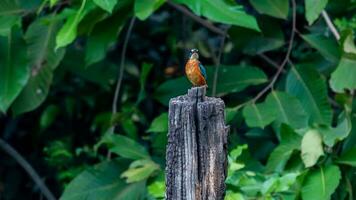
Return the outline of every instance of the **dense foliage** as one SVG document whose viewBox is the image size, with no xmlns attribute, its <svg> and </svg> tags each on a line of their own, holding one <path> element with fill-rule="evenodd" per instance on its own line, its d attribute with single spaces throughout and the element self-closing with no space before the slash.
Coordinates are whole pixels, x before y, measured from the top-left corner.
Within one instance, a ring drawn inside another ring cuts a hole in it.
<svg viewBox="0 0 356 200">
<path fill-rule="evenodd" d="M 349 0 L 176 0 L 0 0 L 0 147 L 5 151 L 8 143 L 27 160 L 55 196 L 64 200 L 109 200 L 164 199 L 165 146 L 167 141 L 167 105 L 170 98 L 185 93 L 190 85 L 185 77 L 183 68 L 190 48 L 198 48 L 208 74 L 209 95 L 222 97 L 226 104 L 226 119 L 231 128 L 229 139 L 228 173 L 226 199 L 274 199 L 303 200 L 354 199 L 356 191 L 356 119 L 353 96 L 356 85 L 356 50 L 353 31 L 356 27 L 356 1 Z M 44 193 L 15 160 L 20 156 L 1 152 L 0 163 L 0 199 L 41 199 Z"/>
</svg>

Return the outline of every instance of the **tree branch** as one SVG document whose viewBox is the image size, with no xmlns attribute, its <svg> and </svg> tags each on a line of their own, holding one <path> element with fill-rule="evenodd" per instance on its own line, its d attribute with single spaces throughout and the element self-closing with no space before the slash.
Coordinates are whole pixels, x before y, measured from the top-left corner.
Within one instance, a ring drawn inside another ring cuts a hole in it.
<svg viewBox="0 0 356 200">
<path fill-rule="evenodd" d="M 329 16 L 325 10 L 323 10 L 322 13 L 322 15 L 324 19 L 330 30 L 333 34 L 337 40 L 340 40 L 340 35 L 336 28 L 332 22 Z"/>
<path fill-rule="evenodd" d="M 177 10 L 181 12 L 185 15 L 191 18 L 205 27 L 211 31 L 220 35 L 227 37 L 229 37 L 227 33 L 219 28 L 215 26 L 211 23 L 209 21 L 205 20 L 194 14 L 186 8 L 185 7 L 174 3 L 169 0 L 167 0 L 168 5 L 169 5 Z"/>
<path fill-rule="evenodd" d="M 4 140 L 0 139 L 0 147 L 16 161 L 28 174 L 31 178 L 37 185 L 41 191 L 46 197 L 49 200 L 57 200 L 44 183 L 40 177 L 32 167 L 16 150 Z"/>
<path fill-rule="evenodd" d="M 296 28 L 296 5 L 295 0 L 291 0 L 292 4 L 292 13 L 293 11 L 292 18 L 292 28 L 291 35 L 289 41 L 289 45 L 287 51 L 287 52 L 283 61 L 278 68 L 277 72 L 271 80 L 269 84 L 252 99 L 252 102 L 255 102 L 261 97 L 270 89 L 272 89 L 280 74 L 282 73 L 285 66 L 288 62 L 292 49 L 295 36 Z"/>
</svg>

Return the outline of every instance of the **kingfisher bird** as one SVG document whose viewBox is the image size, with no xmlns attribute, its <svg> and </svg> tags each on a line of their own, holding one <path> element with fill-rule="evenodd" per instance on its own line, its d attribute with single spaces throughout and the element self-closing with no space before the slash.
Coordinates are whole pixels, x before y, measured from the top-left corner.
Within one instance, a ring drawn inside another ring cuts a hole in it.
<svg viewBox="0 0 356 200">
<path fill-rule="evenodd" d="M 200 86 L 207 85 L 206 81 L 207 79 L 206 71 L 203 65 L 200 63 L 199 58 L 198 50 L 196 49 L 191 49 L 189 58 L 185 66 L 185 69 L 186 75 L 189 80 L 193 85 L 194 86 Z"/>
</svg>

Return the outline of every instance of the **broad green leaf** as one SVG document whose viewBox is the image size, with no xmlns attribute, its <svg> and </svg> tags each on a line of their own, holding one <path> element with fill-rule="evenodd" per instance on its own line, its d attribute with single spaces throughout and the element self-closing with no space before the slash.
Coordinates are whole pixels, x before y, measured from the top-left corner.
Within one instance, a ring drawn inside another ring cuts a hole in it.
<svg viewBox="0 0 356 200">
<path fill-rule="evenodd" d="M 325 144 L 331 147 L 334 146 L 335 143 L 339 141 L 341 141 L 347 137 L 351 131 L 351 128 L 352 126 L 350 117 L 344 112 L 343 111 L 340 115 L 337 126 L 335 127 L 320 127 L 319 129 L 323 136 L 323 140 Z"/>
<path fill-rule="evenodd" d="M 274 109 L 276 109 L 277 117 L 277 121 L 281 123 L 285 123 L 293 127 L 294 128 L 303 128 L 307 126 L 308 120 L 307 115 L 300 103 L 298 99 L 284 92 L 272 91 L 267 97 L 265 103 L 270 107 Z"/>
<path fill-rule="evenodd" d="M 283 46 L 285 42 L 284 39 L 284 35 L 280 25 L 279 20 L 265 16 L 257 18 L 258 24 L 261 29 L 261 33 L 250 29 L 234 26 L 229 29 L 229 34 L 234 45 L 236 49 L 240 50 L 244 53 L 250 55 L 254 55 L 259 54 L 279 48 Z"/>
<path fill-rule="evenodd" d="M 267 77 L 262 70 L 256 67 L 251 66 L 239 65 L 241 66 L 233 65 L 230 66 L 226 65 L 221 65 L 219 69 L 218 78 L 216 89 L 217 96 L 221 96 L 229 93 L 238 92 L 243 90 L 249 86 L 262 84 L 268 81 Z M 213 76 L 214 78 L 215 67 L 211 66 L 207 66 L 208 86 L 213 86 Z"/>
<path fill-rule="evenodd" d="M 6 37 L 6 36 L 10 34 L 12 27 L 16 25 L 16 26 L 21 27 L 21 18 L 18 16 L 1 16 L 0 14 L 0 36 Z"/>
<path fill-rule="evenodd" d="M 114 160 L 114 161 L 102 163 L 81 173 L 73 180 L 69 183 L 65 190 L 60 199 L 63 200 L 114 200 L 137 200 L 143 198 L 145 191 L 145 182 L 139 182 L 131 184 L 126 184 L 124 179 L 120 179 L 120 175 L 127 167 L 127 161 L 123 160 Z"/>
<path fill-rule="evenodd" d="M 300 149 L 302 137 L 300 136 L 296 133 L 290 127 L 285 124 L 282 124 L 280 129 L 281 139 L 280 144 L 273 150 L 268 159 L 266 167 L 266 171 L 269 172 L 282 172 L 284 169 L 293 152 L 293 151 L 298 150 Z"/>
<path fill-rule="evenodd" d="M 85 62 L 87 66 L 97 62 L 105 58 L 105 56 L 109 48 L 114 45 L 117 40 L 117 38 L 129 16 L 129 11 L 127 2 L 124 6 L 120 4 L 120 9 L 115 14 L 108 18 L 96 24 L 94 28 L 90 34 L 86 45 L 85 54 L 86 52 L 85 58 Z"/>
<path fill-rule="evenodd" d="M 140 20 L 144 20 L 146 19 L 156 10 L 166 1 L 164 0 L 135 0 L 135 4 L 134 9 L 135 14 Z"/>
<path fill-rule="evenodd" d="M 32 67 L 29 81 L 15 101 L 12 107 L 12 110 L 16 116 L 21 113 L 30 111 L 38 107 L 46 98 L 52 81 L 53 71 L 58 65 L 64 56 L 64 49 L 54 50 L 55 46 L 55 38 L 56 34 L 59 29 L 59 23 L 51 17 L 43 18 L 37 20 L 30 25 L 25 35 L 25 39 L 28 45 L 28 54 L 30 58 L 30 63 Z"/>
<path fill-rule="evenodd" d="M 332 73 L 330 81 L 330 86 L 334 92 L 342 93 L 346 91 L 344 90 L 349 90 L 351 91 L 356 89 L 356 71 L 355 67 L 356 63 L 356 59 L 343 56 L 339 64 L 334 72 Z"/>
<path fill-rule="evenodd" d="M 318 34 L 307 34 L 305 35 L 301 35 L 302 38 L 312 47 L 319 51 L 322 56 L 327 60 L 333 63 L 337 63 L 339 61 L 340 55 L 338 44 L 336 40 L 332 38 L 328 38 L 322 35 Z"/>
<path fill-rule="evenodd" d="M 251 103 L 244 107 L 243 111 L 243 115 L 245 119 L 248 126 L 251 127 L 258 127 L 263 128 L 275 120 L 278 114 L 275 109 L 271 107 L 265 102 L 259 104 Z"/>
<path fill-rule="evenodd" d="M 77 35 L 77 28 L 79 23 L 84 17 L 92 7 L 90 4 L 92 2 L 87 3 L 88 0 L 82 0 L 82 2 L 79 9 L 75 12 L 74 13 L 70 12 L 70 14 L 71 15 L 67 16 L 67 19 L 65 23 L 58 33 L 56 37 L 56 49 L 66 46 L 74 41 Z"/>
<path fill-rule="evenodd" d="M 348 165 L 355 167 L 356 167 L 356 149 L 355 147 L 351 149 L 347 152 L 343 154 L 337 159 L 337 163 Z"/>
<path fill-rule="evenodd" d="M 51 9 L 54 5 L 56 5 L 59 0 L 49 0 L 50 4 Z"/>
<path fill-rule="evenodd" d="M 125 136 L 112 133 L 108 132 L 106 132 L 104 136 L 101 140 L 97 145 L 96 148 L 101 145 L 104 144 L 108 147 L 110 151 L 122 157 L 135 160 L 140 159 L 148 159 L 151 157 L 150 156 L 145 148 L 141 145 L 135 141 Z"/>
<path fill-rule="evenodd" d="M 152 175 L 155 171 L 159 169 L 159 165 L 154 162 L 151 160 L 144 159 L 142 160 L 137 160 L 131 163 L 130 167 L 126 171 L 122 173 L 120 177 L 125 178 L 127 183 L 131 183 L 141 181 L 146 179 Z"/>
<path fill-rule="evenodd" d="M 165 182 L 163 181 L 156 181 L 154 182 L 147 187 L 148 191 L 148 193 L 152 196 L 156 198 L 161 198 L 162 200 L 165 196 L 165 191 L 166 187 L 165 186 Z"/>
<path fill-rule="evenodd" d="M 305 0 L 305 16 L 307 20 L 309 25 L 313 24 L 313 23 L 319 16 L 326 6 L 328 2 L 328 0 Z"/>
<path fill-rule="evenodd" d="M 29 66 L 27 54 L 26 50 L 26 45 L 22 38 L 21 31 L 17 28 L 12 28 L 8 36 L 4 37 L 0 36 L 0 81 L 0 111 L 5 113 L 16 98 L 19 94 L 28 81 L 30 75 L 29 70 Z"/>
<path fill-rule="evenodd" d="M 54 105 L 49 105 L 49 106 L 45 108 L 45 110 L 41 113 L 40 122 L 40 128 L 43 130 L 47 128 L 51 125 L 52 125 L 56 118 L 60 112 L 60 110 L 58 106 Z"/>
<path fill-rule="evenodd" d="M 322 142 L 322 137 L 318 131 L 316 130 L 308 130 L 303 137 L 301 144 L 301 153 L 302 159 L 306 167 L 310 167 L 316 164 L 320 156 L 324 155 L 323 147 Z"/>
<path fill-rule="evenodd" d="M 112 13 L 113 10 L 118 1 L 119 0 L 93 0 L 95 4 L 99 6 L 101 8 L 105 10 L 110 13 Z"/>
<path fill-rule="evenodd" d="M 217 94 L 221 96 L 229 93 L 242 91 L 244 89 L 249 86 L 261 84 L 267 82 L 267 76 L 263 72 L 263 71 L 255 67 L 240 65 L 242 66 L 234 65 L 230 66 L 222 65 L 219 68 L 217 88 Z M 185 94 L 190 87 L 192 86 L 189 82 L 186 77 L 182 77 L 175 79 L 169 80 L 160 85 L 156 90 L 154 94 L 155 98 L 165 105 L 168 105 L 169 100 L 174 97 Z M 214 77 L 214 67 L 207 66 L 207 73 L 208 77 Z M 211 87 L 213 80 L 212 78 L 208 78 L 208 86 Z"/>
<path fill-rule="evenodd" d="M 341 178 L 341 174 L 340 170 L 337 166 L 331 165 L 327 165 L 329 166 L 324 166 L 313 170 L 308 173 L 303 183 L 301 194 L 303 200 L 330 200 L 332 195 L 336 189 L 339 184 Z"/>
<path fill-rule="evenodd" d="M 250 0 L 250 2 L 257 11 L 262 14 L 266 14 L 274 17 L 283 19 L 287 19 L 288 15 L 289 7 L 289 1 L 283 0 Z"/>
<path fill-rule="evenodd" d="M 260 31 L 255 18 L 245 12 L 241 6 L 234 6 L 230 5 L 223 1 L 219 0 L 197 0 L 193 1 L 189 0 L 174 0 L 174 2 L 183 4 L 187 6 L 197 15 L 206 17 L 211 20 L 216 22 L 233 25 L 240 26 L 251 29 L 255 30 Z"/>
<path fill-rule="evenodd" d="M 164 133 L 168 132 L 168 113 L 162 113 L 162 114 L 155 118 L 151 124 L 147 132 L 155 132 Z"/>
<path fill-rule="evenodd" d="M 331 125 L 332 115 L 332 111 L 330 105 L 328 101 L 327 92 L 327 88 L 324 80 L 318 72 L 313 69 L 309 67 L 296 67 L 292 66 L 289 72 L 286 83 L 286 89 L 288 93 L 293 95 L 297 97 L 300 101 L 304 109 L 310 117 L 309 119 L 309 123 L 318 123 L 327 125 Z"/>
</svg>

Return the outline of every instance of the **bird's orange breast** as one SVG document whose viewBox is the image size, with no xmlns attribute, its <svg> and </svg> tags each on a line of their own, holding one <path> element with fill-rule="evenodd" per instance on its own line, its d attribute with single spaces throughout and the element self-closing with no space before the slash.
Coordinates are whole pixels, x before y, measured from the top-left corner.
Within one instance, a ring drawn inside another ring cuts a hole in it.
<svg viewBox="0 0 356 200">
<path fill-rule="evenodd" d="M 206 81 L 200 70 L 199 66 L 200 62 L 198 60 L 194 60 L 188 60 L 187 64 L 186 62 L 185 71 L 187 76 L 190 82 L 195 86 L 199 86 L 206 85 Z"/>
</svg>

